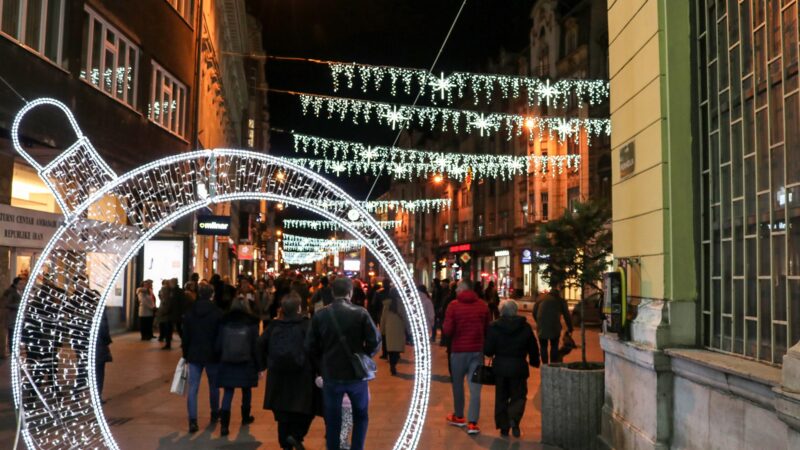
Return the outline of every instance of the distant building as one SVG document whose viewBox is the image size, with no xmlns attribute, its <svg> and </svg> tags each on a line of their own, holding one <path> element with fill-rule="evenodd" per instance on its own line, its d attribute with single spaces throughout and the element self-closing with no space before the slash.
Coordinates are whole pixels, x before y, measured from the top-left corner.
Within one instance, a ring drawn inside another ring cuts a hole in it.
<svg viewBox="0 0 800 450">
<path fill-rule="evenodd" d="M 550 171 L 545 175 L 533 173 L 508 179 L 472 179 L 465 183 L 446 179 L 407 183 L 394 182 L 384 199 L 450 198 L 452 207 L 440 213 L 402 215 L 403 225 L 394 230 L 395 240 L 418 281 L 429 285 L 432 279 L 463 278 L 480 281 L 485 285 L 492 280 L 503 296 L 532 297 L 538 292 L 549 288 L 539 276 L 539 269 L 522 256 L 536 251 L 531 242 L 539 224 L 558 217 L 575 202 L 592 198 L 610 201 L 611 187 L 610 140 L 606 137 L 593 137 L 590 145 L 584 137 L 579 144 L 546 137 L 538 139 L 516 138 L 509 140 L 503 134 L 485 138 L 473 135 L 468 137 L 455 136 L 447 146 L 448 150 L 466 153 L 516 155 L 581 155 L 579 171 Z M 606 0 L 567 2 L 544 0 L 535 5 L 532 12 L 533 23 L 529 48 L 517 56 L 504 52 L 487 65 L 487 72 L 513 74 L 556 80 L 566 78 L 607 79 L 607 48 L 604 44 L 607 32 L 604 16 Z M 560 115 L 566 117 L 608 117 L 608 105 L 561 108 L 529 108 L 525 101 L 499 99 L 490 106 L 492 110 L 535 116 Z M 435 143 L 407 135 L 400 142 L 423 148 L 434 147 Z"/>
<path fill-rule="evenodd" d="M 253 104 L 242 59 L 224 54 L 249 52 L 253 39 L 243 0 L 198 1 L 194 0 L 148 0 L 126 1 L 94 0 L 21 0 L 0 2 L 0 59 L 5 65 L 0 93 L 0 213 L 16 217 L 34 216 L 43 223 L 54 223 L 62 217 L 52 196 L 33 170 L 13 151 L 9 134 L 11 121 L 26 101 L 48 96 L 64 102 L 74 113 L 82 129 L 111 168 L 120 174 L 159 158 L 199 147 L 243 147 L 246 126 L 252 116 L 264 131 L 265 111 Z M 76 139 L 65 118 L 52 108 L 32 111 L 21 126 L 21 144 L 39 162 L 45 165 Z M 0 265 L 11 270 L 0 272 L 0 285 L 8 286 L 13 276 L 30 271 L 56 227 L 29 234 L 30 239 L 0 239 Z M 135 320 L 135 302 L 131 302 L 134 283 L 142 277 L 143 259 L 132 262 L 107 304 L 121 313 L 109 315 L 113 322 Z M 181 278 L 185 279 L 192 263 L 192 222 L 190 218 L 179 221 L 162 236 L 183 243 Z M 0 237 L 14 224 L 0 222 Z M 126 217 L 97 217 L 125 224 Z M 203 14 L 199 10 L 199 3 L 205 4 Z"/>
</svg>

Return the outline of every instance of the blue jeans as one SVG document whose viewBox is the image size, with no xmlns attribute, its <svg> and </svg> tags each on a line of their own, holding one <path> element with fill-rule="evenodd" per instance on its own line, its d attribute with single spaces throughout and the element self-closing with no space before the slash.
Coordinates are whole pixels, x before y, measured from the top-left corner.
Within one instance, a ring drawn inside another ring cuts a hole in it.
<svg viewBox="0 0 800 450">
<path fill-rule="evenodd" d="M 477 423 L 480 415 L 480 405 L 481 389 L 482 385 L 471 382 L 471 377 L 473 373 L 483 361 L 483 356 L 482 352 L 453 352 L 450 357 L 450 363 L 452 374 L 452 389 L 454 401 L 454 414 L 458 417 L 464 417 L 465 400 L 464 383 L 465 376 L 469 384 L 470 398 L 469 407 L 467 417 L 468 422 Z"/>
<path fill-rule="evenodd" d="M 218 413 L 220 404 L 219 389 L 217 386 L 217 372 L 218 368 L 217 364 L 188 363 L 188 386 L 187 405 L 188 415 L 190 420 L 197 420 L 197 415 L 198 405 L 197 398 L 202 373 L 204 368 L 208 379 L 210 408 L 212 414 Z"/>
<path fill-rule="evenodd" d="M 323 387 L 323 394 L 324 414 L 326 426 L 326 437 L 327 449 L 341 449 L 340 435 L 342 424 L 342 403 L 344 394 L 348 395 L 352 406 L 353 426 L 351 450 L 364 450 L 369 418 L 368 410 L 370 397 L 368 382 L 362 381 L 343 383 L 325 380 Z"/>
<path fill-rule="evenodd" d="M 222 404 L 221 410 L 225 411 L 230 411 L 232 404 L 235 388 L 229 388 L 224 388 Z M 240 388 L 242 391 L 242 408 L 246 408 L 249 410 L 251 406 L 251 399 L 252 395 L 251 388 L 247 387 L 248 388 Z"/>
</svg>

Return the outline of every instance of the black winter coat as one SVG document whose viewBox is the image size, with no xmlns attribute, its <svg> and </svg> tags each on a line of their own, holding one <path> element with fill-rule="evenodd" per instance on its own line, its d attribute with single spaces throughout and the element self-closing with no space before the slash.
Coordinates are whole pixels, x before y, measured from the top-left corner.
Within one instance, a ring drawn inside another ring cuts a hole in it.
<svg viewBox="0 0 800 450">
<path fill-rule="evenodd" d="M 310 415 L 322 415 L 322 402 L 321 391 L 315 384 L 316 374 L 310 356 L 306 356 L 306 363 L 301 370 L 286 371 L 275 367 L 267 372 L 266 385 L 263 408 L 277 412 L 285 412 L 300 413 Z M 273 320 L 258 340 L 260 366 L 261 370 L 267 369 L 267 363 L 269 356 L 270 338 L 277 328 L 301 328 L 303 337 L 307 335 L 311 322 L 307 317 L 288 320 Z M 304 341 L 295 342 L 296 347 L 295 351 L 306 353 Z"/>
<path fill-rule="evenodd" d="M 306 348 L 311 356 L 315 366 L 320 368 L 323 379 L 327 381 L 349 382 L 360 381 L 353 366 L 352 353 L 363 353 L 371 357 L 375 354 L 380 347 L 381 337 L 374 323 L 365 309 L 354 305 L 343 299 L 336 299 L 332 304 L 324 308 L 313 316 L 311 329 L 306 338 Z M 334 316 L 340 332 L 345 338 L 347 348 L 342 344 L 339 333 L 334 325 Z"/>
<path fill-rule="evenodd" d="M 528 360 L 531 367 L 539 367 L 540 361 L 539 347 L 531 327 L 523 316 L 515 316 L 513 317 L 502 317 L 490 324 L 484 344 L 484 354 L 489 357 L 493 357 L 493 367 L 495 376 L 513 378 L 529 378 Z"/>
<path fill-rule="evenodd" d="M 250 387 L 255 387 L 258 383 L 258 352 L 257 348 L 258 330 L 259 321 L 243 311 L 231 311 L 223 316 L 221 321 L 217 338 L 216 352 L 218 357 L 221 356 L 224 344 L 223 339 L 225 327 L 232 327 L 244 325 L 249 328 L 251 340 L 250 339 L 251 356 L 247 362 L 239 363 L 227 363 L 220 361 L 219 365 L 218 380 L 218 385 L 223 388 Z"/>
<path fill-rule="evenodd" d="M 184 358 L 188 363 L 205 364 L 211 364 L 219 362 L 216 350 L 216 345 L 219 327 L 223 314 L 221 310 L 209 300 L 202 300 L 198 299 L 191 306 L 188 311 L 183 317 L 183 332 L 181 343 Z"/>
</svg>

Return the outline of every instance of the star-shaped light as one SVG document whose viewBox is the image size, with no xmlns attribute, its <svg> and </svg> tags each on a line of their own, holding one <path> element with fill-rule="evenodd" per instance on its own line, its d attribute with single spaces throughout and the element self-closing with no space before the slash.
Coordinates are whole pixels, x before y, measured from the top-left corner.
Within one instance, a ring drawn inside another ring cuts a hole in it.
<svg viewBox="0 0 800 450">
<path fill-rule="evenodd" d="M 396 126 L 405 122 L 409 117 L 403 115 L 402 110 L 400 110 L 395 106 L 393 106 L 391 111 L 387 111 L 386 113 L 381 116 L 388 120 L 386 121 L 392 125 L 392 130 L 396 129 Z"/>
<path fill-rule="evenodd" d="M 371 160 L 378 157 L 379 155 L 378 151 L 369 145 L 364 153 L 364 158 L 368 160 Z"/>
<path fill-rule="evenodd" d="M 391 170 L 394 174 L 398 176 L 402 176 L 407 170 L 406 166 L 402 164 L 395 164 L 392 168 Z"/>
<path fill-rule="evenodd" d="M 435 91 L 439 91 L 441 95 L 441 99 L 443 100 L 445 99 L 445 95 L 448 91 L 456 85 L 450 81 L 449 78 L 445 78 L 442 71 L 440 77 L 429 82 L 429 84 L 433 89 Z"/>
<path fill-rule="evenodd" d="M 334 164 L 331 168 L 334 173 L 338 176 L 339 175 L 343 172 L 347 170 L 347 169 L 344 163 L 339 162 Z"/>
<path fill-rule="evenodd" d="M 575 132 L 575 128 L 573 124 L 568 120 L 560 119 L 558 124 L 555 130 L 558 134 L 561 141 L 564 141 Z"/>
<path fill-rule="evenodd" d="M 559 91 L 553 86 L 551 84 L 548 78 L 545 83 L 540 85 L 535 91 L 537 95 L 546 100 L 546 104 L 549 108 L 551 98 L 555 96 Z"/>
<path fill-rule="evenodd" d="M 482 113 L 475 121 L 469 123 L 474 127 L 479 129 L 481 137 L 485 136 L 486 130 L 494 125 L 493 121 Z"/>
<path fill-rule="evenodd" d="M 434 163 L 438 168 L 442 170 L 447 169 L 448 163 L 448 159 L 444 156 L 439 156 L 435 161 Z"/>
</svg>

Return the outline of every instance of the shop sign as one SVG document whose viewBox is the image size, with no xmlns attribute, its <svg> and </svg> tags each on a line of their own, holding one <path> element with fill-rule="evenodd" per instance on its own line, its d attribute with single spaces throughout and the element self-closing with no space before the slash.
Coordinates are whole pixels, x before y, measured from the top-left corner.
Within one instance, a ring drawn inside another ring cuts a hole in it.
<svg viewBox="0 0 800 450">
<path fill-rule="evenodd" d="M 532 249 L 527 248 L 522 250 L 521 257 L 521 263 L 524 264 L 531 264 L 533 259 Z"/>
<path fill-rule="evenodd" d="M 509 250 L 505 249 L 507 250 L 497 250 L 494 252 L 494 256 L 496 257 L 509 256 L 510 254 Z"/>
<path fill-rule="evenodd" d="M 469 262 L 471 258 L 468 253 L 464 252 L 460 257 L 460 260 L 465 264 Z"/>
<path fill-rule="evenodd" d="M 62 222 L 63 216 L 56 214 L 42 212 L 0 204 L 0 245 L 12 247 L 33 248 L 44 248 Z"/>
<path fill-rule="evenodd" d="M 451 246 L 449 250 L 450 253 L 456 253 L 470 251 L 471 249 L 471 244 L 463 244 L 459 245 Z"/>
<path fill-rule="evenodd" d="M 240 260 L 253 260 L 254 249 L 254 245 L 239 245 L 237 249 L 238 250 L 237 259 Z"/>
<path fill-rule="evenodd" d="M 634 141 L 631 141 L 621 148 L 620 153 L 620 178 L 623 179 L 633 174 L 635 169 L 635 148 Z"/>
<path fill-rule="evenodd" d="M 197 234 L 200 235 L 229 236 L 230 232 L 230 216 L 219 216 L 209 215 L 207 216 L 198 216 L 197 221 Z"/>
</svg>

